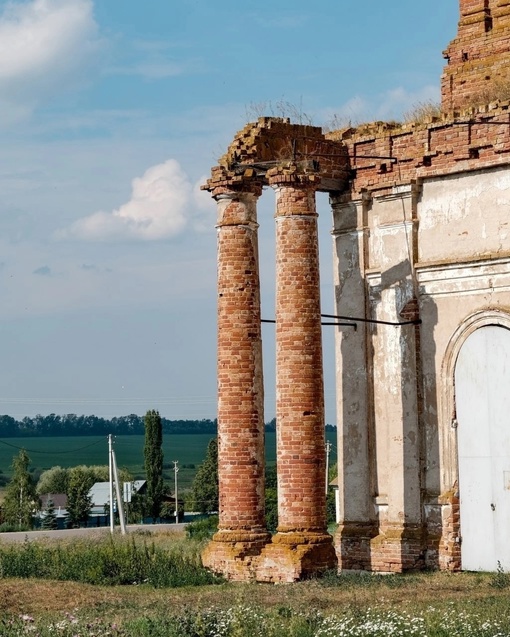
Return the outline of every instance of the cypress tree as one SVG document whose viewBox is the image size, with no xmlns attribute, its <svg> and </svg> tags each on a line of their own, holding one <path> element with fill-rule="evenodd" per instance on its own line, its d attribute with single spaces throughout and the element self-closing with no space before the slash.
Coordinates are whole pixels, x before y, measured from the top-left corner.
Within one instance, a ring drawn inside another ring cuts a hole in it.
<svg viewBox="0 0 510 637">
<path fill-rule="evenodd" d="M 147 481 L 147 497 L 149 513 L 153 519 L 153 523 L 159 516 L 164 493 L 163 476 L 162 426 L 161 416 L 157 410 L 149 410 L 146 414 L 144 419 L 145 429 L 145 438 L 144 455 L 145 469 Z"/>
</svg>

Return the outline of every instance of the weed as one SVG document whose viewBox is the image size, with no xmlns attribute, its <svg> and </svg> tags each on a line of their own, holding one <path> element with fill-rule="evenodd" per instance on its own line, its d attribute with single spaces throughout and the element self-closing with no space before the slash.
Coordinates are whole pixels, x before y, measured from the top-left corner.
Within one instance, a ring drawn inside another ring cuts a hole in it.
<svg viewBox="0 0 510 637">
<path fill-rule="evenodd" d="M 490 81 L 482 91 L 473 94 L 466 104 L 466 107 L 474 108 L 496 102 L 505 102 L 510 100 L 510 81 L 506 78 L 498 78 Z"/>
<path fill-rule="evenodd" d="M 404 115 L 404 123 L 428 123 L 440 119 L 442 115 L 441 104 L 433 101 L 424 101 L 416 104 L 408 111 Z"/>
<path fill-rule="evenodd" d="M 500 589 L 508 588 L 510 585 L 510 573 L 506 573 L 503 568 L 499 559 L 497 563 L 498 564 L 496 573 L 494 573 L 491 579 L 490 584 L 492 587 Z"/>
<path fill-rule="evenodd" d="M 122 625 L 100 619 L 87 620 L 67 611 L 57 620 L 38 620 L 26 614 L 0 620 L 0 637 L 31 635 L 46 637 L 57 634 L 66 637 L 96 637 L 107 635 L 118 637 L 350 637 L 457 637 L 508 637 L 509 618 L 494 619 L 480 618 L 476 615 L 466 612 L 439 611 L 433 606 L 420 613 L 368 607 L 360 613 L 340 612 L 326 616 L 314 611 L 294 611 L 279 613 L 255 606 L 238 605 L 230 608 L 209 608 L 201 610 L 186 608 L 179 613 L 144 616 L 125 621 Z"/>
<path fill-rule="evenodd" d="M 157 588 L 169 587 L 196 586 L 217 583 L 221 580 L 202 567 L 199 554 L 194 550 L 178 551 L 175 547 L 166 549 L 132 537 L 128 539 L 111 538 L 94 542 L 76 542 L 63 546 L 59 543 L 39 543 L 26 541 L 21 546 L 16 544 L 0 546 L 0 573 L 1 577 L 36 578 L 75 581 L 91 584 L 108 585 L 147 584 Z"/>
<path fill-rule="evenodd" d="M 301 102 L 299 106 L 282 98 L 276 102 L 266 101 L 257 103 L 252 102 L 245 107 L 247 122 L 262 117 L 275 117 L 282 118 L 297 124 L 313 126 L 313 117 L 303 111 Z"/>
<path fill-rule="evenodd" d="M 205 540 L 211 538 L 218 528 L 218 516 L 210 516 L 190 523 L 186 526 L 186 533 L 187 537 L 199 541 Z"/>
</svg>

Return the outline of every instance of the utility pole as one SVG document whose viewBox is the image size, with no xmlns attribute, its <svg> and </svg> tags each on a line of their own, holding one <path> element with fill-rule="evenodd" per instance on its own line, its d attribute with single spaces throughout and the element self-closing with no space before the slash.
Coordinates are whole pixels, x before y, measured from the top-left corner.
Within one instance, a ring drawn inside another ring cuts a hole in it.
<svg viewBox="0 0 510 637">
<path fill-rule="evenodd" d="M 123 505 L 123 501 L 118 474 L 115 452 L 112 449 L 112 461 L 114 474 L 115 478 L 115 482 L 117 501 L 117 505 L 119 513 L 119 518 L 121 530 L 121 534 L 124 535 L 126 534 L 126 528 L 124 514 Z"/>
<path fill-rule="evenodd" d="M 133 489 L 133 482 L 124 482 L 123 485 L 123 495 L 125 506 L 125 516 L 126 524 L 130 523 L 129 522 L 129 506 L 131 502 Z"/>
<path fill-rule="evenodd" d="M 175 519 L 176 525 L 179 521 L 178 516 L 178 484 L 177 475 L 179 470 L 178 465 L 178 461 L 173 461 L 174 466 L 175 484 Z"/>
<path fill-rule="evenodd" d="M 325 482 L 325 492 L 326 496 L 328 495 L 329 481 L 329 457 L 331 449 L 332 444 L 328 441 L 326 441 L 325 449 L 326 451 L 326 461 Z"/>
<path fill-rule="evenodd" d="M 108 437 L 109 451 L 109 493 L 110 525 L 110 531 L 112 535 L 114 532 L 114 514 L 113 491 L 113 461 L 112 436 L 110 433 Z"/>
</svg>

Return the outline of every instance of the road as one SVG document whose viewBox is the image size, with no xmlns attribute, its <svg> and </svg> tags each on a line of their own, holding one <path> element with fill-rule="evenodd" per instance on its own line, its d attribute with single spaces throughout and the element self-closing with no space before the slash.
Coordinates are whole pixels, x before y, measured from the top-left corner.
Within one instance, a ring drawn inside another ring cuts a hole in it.
<svg viewBox="0 0 510 637">
<path fill-rule="evenodd" d="M 99 537 L 109 534 L 110 530 L 109 527 L 93 527 L 89 528 L 81 528 L 65 530 L 46 530 L 18 532 L 0 533 L 0 543 L 4 543 L 32 541 L 44 538 L 59 539 L 74 537 L 78 538 L 83 537 Z M 181 532 L 187 527 L 185 523 L 174 524 L 160 524 L 128 525 L 127 530 L 128 534 L 140 530 L 151 532 Z M 115 534 L 120 534 L 120 527 L 115 527 Z"/>
</svg>

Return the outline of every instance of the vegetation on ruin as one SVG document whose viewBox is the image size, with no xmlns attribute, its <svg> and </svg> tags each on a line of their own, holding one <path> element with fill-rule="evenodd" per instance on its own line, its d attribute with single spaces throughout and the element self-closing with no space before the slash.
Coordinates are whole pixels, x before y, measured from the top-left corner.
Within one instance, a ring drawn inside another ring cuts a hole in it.
<svg viewBox="0 0 510 637">
<path fill-rule="evenodd" d="M 441 119 L 442 115 L 441 104 L 432 100 L 426 100 L 413 105 L 409 110 L 405 112 L 403 118 L 405 123 L 414 123 L 418 124 L 427 123 Z"/>
<path fill-rule="evenodd" d="M 510 101 L 510 81 L 502 79 L 489 81 L 483 91 L 474 92 L 466 103 L 466 109 L 475 108 L 498 102 L 506 102 Z"/>
<path fill-rule="evenodd" d="M 275 101 L 270 100 L 258 102 L 251 102 L 245 107 L 246 115 L 246 121 L 249 122 L 259 119 L 261 117 L 273 117 L 287 119 L 295 124 L 314 126 L 313 117 L 309 114 L 304 112 L 302 104 L 297 105 L 285 99 L 280 99 Z"/>
</svg>

